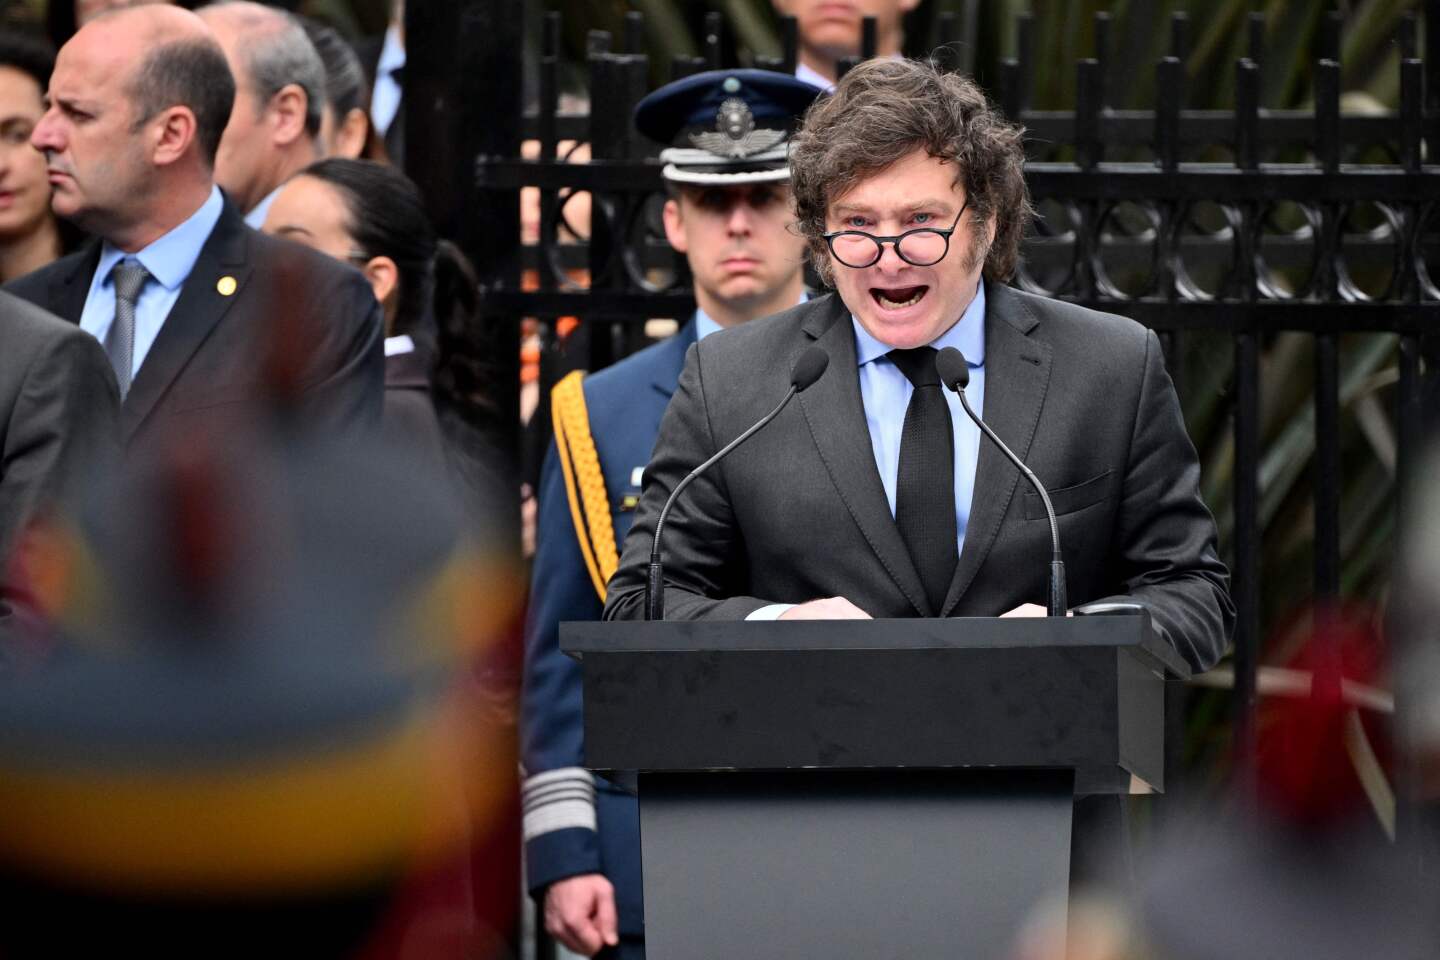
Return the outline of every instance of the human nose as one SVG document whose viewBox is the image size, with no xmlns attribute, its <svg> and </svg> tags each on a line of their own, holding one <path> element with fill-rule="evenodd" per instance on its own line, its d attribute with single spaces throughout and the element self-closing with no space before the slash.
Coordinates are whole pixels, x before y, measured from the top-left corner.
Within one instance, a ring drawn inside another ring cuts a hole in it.
<svg viewBox="0 0 1440 960">
<path fill-rule="evenodd" d="M 730 235 L 735 236 L 748 235 L 751 231 L 752 225 L 750 207 L 746 202 L 736 202 L 730 208 L 727 215 L 727 230 Z"/>
<path fill-rule="evenodd" d="M 55 111 L 51 107 L 41 118 L 31 132 L 30 143 L 34 148 L 43 152 L 47 152 L 61 149 L 62 142 L 60 138 L 58 124 L 55 119 Z"/>
<path fill-rule="evenodd" d="M 890 272 L 898 272 L 909 265 L 898 253 L 898 242 L 894 240 L 886 240 L 878 241 L 880 249 L 880 255 L 875 264 L 883 271 Z"/>
</svg>

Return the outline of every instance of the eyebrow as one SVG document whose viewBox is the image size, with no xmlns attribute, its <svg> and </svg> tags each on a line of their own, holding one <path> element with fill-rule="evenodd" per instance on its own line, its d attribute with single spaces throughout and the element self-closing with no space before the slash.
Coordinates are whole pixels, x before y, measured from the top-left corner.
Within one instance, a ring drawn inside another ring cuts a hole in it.
<svg viewBox="0 0 1440 960">
<path fill-rule="evenodd" d="M 302 234 L 306 236 L 314 236 L 310 231 L 299 225 L 286 224 L 276 228 L 276 234 L 284 236 L 295 234 Z"/>
<path fill-rule="evenodd" d="M 953 209 L 955 205 L 952 200 L 927 198 L 906 203 L 894 209 L 890 212 L 901 213 L 912 213 L 920 210 Z M 857 213 L 864 214 L 873 214 L 877 212 L 875 208 L 863 205 L 840 203 L 833 208 L 834 215 L 840 216 Z"/>
<path fill-rule="evenodd" d="M 91 114 L 98 113 L 99 104 L 74 98 L 53 95 L 48 92 L 42 96 L 42 102 L 47 110 L 56 103 L 63 109 L 69 111 L 78 111 Z"/>
</svg>

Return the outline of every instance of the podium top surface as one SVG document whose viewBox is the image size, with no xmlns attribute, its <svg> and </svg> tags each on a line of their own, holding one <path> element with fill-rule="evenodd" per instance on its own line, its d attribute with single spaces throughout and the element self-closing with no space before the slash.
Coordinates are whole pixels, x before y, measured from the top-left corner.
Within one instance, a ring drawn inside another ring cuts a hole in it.
<svg viewBox="0 0 1440 960">
<path fill-rule="evenodd" d="M 1052 647 L 1126 647 L 1171 677 L 1185 679 L 1192 673 L 1183 659 L 1151 629 L 1148 614 L 1126 616 L 1090 616 L 1059 618 L 975 618 L 806 621 L 731 621 L 571 622 L 561 623 L 561 647 L 567 653 L 580 659 L 587 653 L 606 654 L 654 652 L 813 650 L 908 650 Z"/>
</svg>

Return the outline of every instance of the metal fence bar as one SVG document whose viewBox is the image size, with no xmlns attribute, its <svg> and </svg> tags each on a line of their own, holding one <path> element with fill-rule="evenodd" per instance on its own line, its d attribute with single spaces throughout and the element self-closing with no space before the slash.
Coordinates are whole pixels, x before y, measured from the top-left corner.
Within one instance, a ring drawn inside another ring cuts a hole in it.
<svg viewBox="0 0 1440 960">
<path fill-rule="evenodd" d="M 1253 327 L 1236 332 L 1234 349 L 1235 403 L 1233 418 L 1234 467 L 1233 548 L 1231 591 L 1235 607 L 1233 719 L 1232 737 L 1237 784 L 1247 798 L 1253 788 L 1256 737 L 1255 718 L 1260 630 L 1260 499 L 1259 476 L 1260 452 L 1260 350 L 1258 329 Z M 1257 169 L 1260 81 L 1258 64 L 1244 58 L 1237 63 L 1235 133 L 1238 166 L 1247 170 Z M 1260 236 L 1260 204 L 1252 200 L 1243 207 L 1235 286 L 1243 300 L 1253 305 L 1257 298 L 1256 260 Z"/>
<path fill-rule="evenodd" d="M 1315 459 L 1314 463 L 1315 571 L 1315 596 L 1321 602 L 1338 600 L 1340 591 L 1340 410 L 1339 341 L 1335 333 L 1319 333 L 1315 339 Z M 1316 140 L 1318 161 L 1326 172 L 1334 175 L 1339 169 L 1340 144 L 1338 126 L 1340 87 L 1340 66 L 1335 60 L 1321 60 L 1316 70 Z M 1316 281 L 1318 297 L 1328 303 L 1340 300 L 1339 237 L 1344 208 L 1330 196 L 1320 205 L 1322 232 Z M 1338 45 L 1338 33 L 1327 41 Z"/>
</svg>

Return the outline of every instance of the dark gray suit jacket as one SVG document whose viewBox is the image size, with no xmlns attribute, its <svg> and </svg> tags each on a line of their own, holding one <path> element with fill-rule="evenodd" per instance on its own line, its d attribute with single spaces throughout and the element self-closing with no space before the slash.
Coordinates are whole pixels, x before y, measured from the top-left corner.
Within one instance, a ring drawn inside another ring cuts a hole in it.
<svg viewBox="0 0 1440 960">
<path fill-rule="evenodd" d="M 250 230 L 228 202 L 134 380 L 121 410 L 122 439 L 129 452 L 170 431 L 166 429 L 184 421 L 216 437 L 252 418 L 255 404 L 278 388 L 291 391 L 305 418 L 333 432 L 378 425 L 382 409 L 384 373 L 383 320 L 372 290 L 358 271 L 305 247 Z M 99 242 L 7 285 L 9 291 L 78 325 L 101 250 Z"/>
<path fill-rule="evenodd" d="M 606 619 L 642 618 L 645 573 L 657 513 L 682 476 L 768 412 L 785 393 L 792 364 L 803 350 L 816 343 L 830 355 L 828 371 L 774 421 L 685 491 L 670 513 L 664 535 L 667 619 L 741 619 L 764 605 L 842 595 L 875 617 L 993 616 L 1027 602 L 1045 604 L 1050 535 L 1041 501 L 992 444 L 982 438 L 972 508 L 962 552 L 943 610 L 933 610 L 891 515 L 873 454 L 860 394 L 852 323 L 845 304 L 833 293 L 775 316 L 714 335 L 692 348 L 645 475 L 644 493 L 607 596 Z M 1132 321 L 987 283 L 985 419 L 1046 486 L 1059 519 L 1071 605 L 1122 595 L 1143 602 L 1170 643 L 1198 670 L 1212 666 L 1227 646 L 1234 616 L 1224 567 L 1216 555 L 1214 522 L 1198 493 L 1199 469 L 1155 335 Z"/>
<path fill-rule="evenodd" d="M 118 451 L 119 398 L 112 370 L 99 343 L 83 330 L 0 290 L 0 622 L 5 619 L 7 608 L 4 583 L 11 547 L 39 507 L 64 499 L 75 487 L 114 462 Z"/>
</svg>

